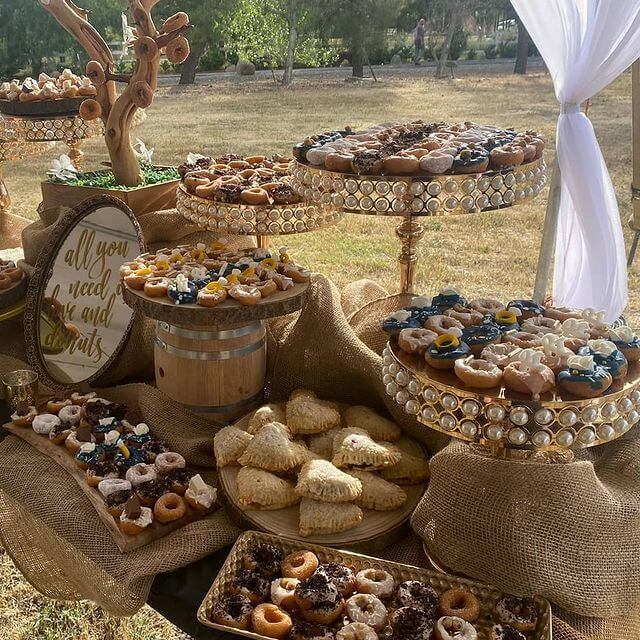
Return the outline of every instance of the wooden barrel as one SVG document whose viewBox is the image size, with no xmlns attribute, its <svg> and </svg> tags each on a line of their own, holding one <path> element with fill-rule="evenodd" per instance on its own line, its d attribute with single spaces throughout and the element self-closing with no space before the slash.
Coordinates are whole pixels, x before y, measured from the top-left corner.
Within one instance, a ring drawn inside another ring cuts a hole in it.
<svg viewBox="0 0 640 640">
<path fill-rule="evenodd" d="M 266 372 L 266 332 L 264 322 L 258 321 L 221 327 L 179 326 L 158 320 L 155 345 L 155 368 L 157 385 L 165 394 L 195 412 L 203 414 L 219 423 L 232 421 L 246 414 L 261 402 Z"/>
</svg>

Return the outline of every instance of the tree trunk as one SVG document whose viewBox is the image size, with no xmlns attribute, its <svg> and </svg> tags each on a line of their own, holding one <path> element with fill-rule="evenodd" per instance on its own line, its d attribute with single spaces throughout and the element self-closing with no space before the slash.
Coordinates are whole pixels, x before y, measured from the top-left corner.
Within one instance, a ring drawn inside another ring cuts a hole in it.
<svg viewBox="0 0 640 640">
<path fill-rule="evenodd" d="M 449 56 L 452 40 L 458 24 L 459 18 L 459 13 L 457 3 L 455 3 L 451 8 L 448 27 L 442 47 L 435 75 L 438 78 L 442 78 L 447 75 L 446 66 Z"/>
<path fill-rule="evenodd" d="M 364 78 L 364 72 L 365 56 L 363 48 L 360 46 L 355 46 L 352 55 L 352 77 L 359 78 Z"/>
<path fill-rule="evenodd" d="M 284 73 L 282 79 L 282 85 L 286 86 L 290 85 L 293 79 L 296 45 L 297 47 L 297 22 L 298 18 L 297 13 L 297 0 L 288 0 L 288 14 L 289 36 L 287 52 L 284 68 Z"/>
<path fill-rule="evenodd" d="M 517 16 L 518 33 L 517 52 L 514 70 L 514 74 L 526 74 L 527 68 L 529 44 L 530 44 L 530 36 L 524 25 Z"/>
<path fill-rule="evenodd" d="M 181 70 L 181 74 L 179 84 L 182 85 L 191 85 L 195 83 L 197 69 L 201 58 L 204 54 L 206 50 L 206 46 L 203 44 L 198 44 L 192 48 L 187 59 L 183 64 Z"/>
</svg>

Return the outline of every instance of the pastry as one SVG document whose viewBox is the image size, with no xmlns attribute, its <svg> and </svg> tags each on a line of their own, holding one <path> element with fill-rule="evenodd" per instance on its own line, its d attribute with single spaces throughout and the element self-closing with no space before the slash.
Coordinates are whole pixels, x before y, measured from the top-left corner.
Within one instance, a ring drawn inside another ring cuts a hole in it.
<svg viewBox="0 0 640 640">
<path fill-rule="evenodd" d="M 295 490 L 299 496 L 327 502 L 351 502 L 358 499 L 362 493 L 362 483 L 357 478 L 342 471 L 330 462 L 323 460 L 313 460 L 303 465 L 298 478 L 298 483 Z"/>
<path fill-rule="evenodd" d="M 534 601 L 530 598 L 525 598 L 513 596 L 505 596 L 498 601 L 495 608 L 496 614 L 501 622 L 514 628 L 523 633 L 528 633 L 536 629 L 538 622 L 538 613 Z"/>
<path fill-rule="evenodd" d="M 352 467 L 368 470 L 382 469 L 398 463 L 402 456 L 401 451 L 391 443 L 374 441 L 366 430 L 355 428 L 347 428 L 339 431 L 334 440 L 334 447 L 333 464 L 339 468 Z"/>
<path fill-rule="evenodd" d="M 286 471 L 302 465 L 307 461 L 306 448 L 288 439 L 285 428 L 277 423 L 272 423 L 264 426 L 252 439 L 238 460 L 239 464 L 243 466 L 254 466 L 274 472 Z"/>
<path fill-rule="evenodd" d="M 449 616 L 444 616 L 436 621 L 434 632 L 436 640 L 477 640 L 478 635 L 474 626 L 470 623 L 460 618 Z"/>
<path fill-rule="evenodd" d="M 429 479 L 430 475 L 430 471 L 428 461 L 421 457 L 415 456 L 402 451 L 400 460 L 397 464 L 384 468 L 381 473 L 382 477 L 388 481 L 400 485 L 408 485 L 419 484 Z"/>
<path fill-rule="evenodd" d="M 283 424 L 286 424 L 286 415 L 285 406 L 282 404 L 274 404 L 276 403 L 263 406 L 252 413 L 249 419 L 247 430 L 249 434 L 254 435 L 266 424 L 275 422 Z"/>
<path fill-rule="evenodd" d="M 300 504 L 300 514 L 299 531 L 302 536 L 324 535 L 346 531 L 355 527 L 362 521 L 363 515 L 362 511 L 358 506 L 348 503 L 329 503 L 303 498 Z"/>
<path fill-rule="evenodd" d="M 301 499 L 295 491 L 295 485 L 288 481 L 262 469 L 249 467 L 242 467 L 238 473 L 237 480 L 238 501 L 243 508 L 250 509 L 275 510 L 286 508 L 298 503 Z"/>
<path fill-rule="evenodd" d="M 292 620 L 290 616 L 274 604 L 267 603 L 258 605 L 253 611 L 251 615 L 252 626 L 255 633 L 271 638 L 283 639 L 288 635 L 292 627 Z"/>
<path fill-rule="evenodd" d="M 319 399 L 313 395 L 297 395 L 289 400 L 286 405 L 286 424 L 294 434 L 300 435 L 321 433 L 340 426 L 341 422 L 340 412 L 332 405 Z"/>
<path fill-rule="evenodd" d="M 273 603 L 279 607 L 288 611 L 293 609 L 297 606 L 294 595 L 295 590 L 300 581 L 299 579 L 288 577 L 284 578 L 276 578 L 271 584 L 270 596 Z"/>
<path fill-rule="evenodd" d="M 214 437 L 214 453 L 217 467 L 222 467 L 237 463 L 239 458 L 243 454 L 252 438 L 252 435 L 234 426 L 228 426 L 219 430 Z"/>
<path fill-rule="evenodd" d="M 395 422 L 381 416 L 372 409 L 365 406 L 351 406 L 346 409 L 343 414 L 343 419 L 345 427 L 349 428 L 353 427 L 363 429 L 375 440 L 381 441 L 394 442 L 398 440 L 402 433 L 400 428 Z"/>
<path fill-rule="evenodd" d="M 297 579 L 301 581 L 307 579 L 315 572 L 319 565 L 318 557 L 312 551 L 298 551 L 290 554 L 285 557 L 282 563 L 282 572 L 285 577 Z"/>
<path fill-rule="evenodd" d="M 259 543 L 251 546 L 247 552 L 243 557 L 243 567 L 248 570 L 253 571 L 258 571 L 268 577 L 274 577 L 280 573 L 281 564 L 284 558 L 284 554 L 281 549 L 274 545 L 265 543 Z"/>
<path fill-rule="evenodd" d="M 480 604 L 476 596 L 466 589 L 460 588 L 454 588 L 446 591 L 440 596 L 439 603 L 439 610 L 443 616 L 457 617 L 469 622 L 475 622 L 480 615 Z"/>
<path fill-rule="evenodd" d="M 309 449 L 322 458 L 327 460 L 331 460 L 333 456 L 333 441 L 340 429 L 336 428 L 323 433 L 310 436 L 307 438 Z"/>
<path fill-rule="evenodd" d="M 198 512 L 204 513 L 210 510 L 216 501 L 217 495 L 217 490 L 211 486 L 205 483 L 199 474 L 192 477 L 184 494 L 184 499 L 191 508 Z"/>
<path fill-rule="evenodd" d="M 386 624 L 387 618 L 387 609 L 379 598 L 371 594 L 356 594 L 348 599 L 345 604 L 346 613 L 353 622 L 359 622 L 368 625 L 378 632 Z"/>
<path fill-rule="evenodd" d="M 381 569 L 370 568 L 358 572 L 355 577 L 355 584 L 356 590 L 360 593 L 369 593 L 374 595 L 381 599 L 389 599 L 393 595 L 395 588 L 395 582 L 393 576 L 389 573 Z"/>
<path fill-rule="evenodd" d="M 354 502 L 363 509 L 368 509 L 378 511 L 391 511 L 399 508 L 403 506 L 407 499 L 407 493 L 400 487 L 370 472 L 353 469 L 348 472 L 362 483 L 362 490 L 361 494 Z"/>
<path fill-rule="evenodd" d="M 213 607 L 211 617 L 212 621 L 218 624 L 241 630 L 248 630 L 251 623 L 251 614 L 253 610 L 253 606 L 249 598 L 241 594 L 233 594 L 222 599 L 216 602 Z"/>
</svg>

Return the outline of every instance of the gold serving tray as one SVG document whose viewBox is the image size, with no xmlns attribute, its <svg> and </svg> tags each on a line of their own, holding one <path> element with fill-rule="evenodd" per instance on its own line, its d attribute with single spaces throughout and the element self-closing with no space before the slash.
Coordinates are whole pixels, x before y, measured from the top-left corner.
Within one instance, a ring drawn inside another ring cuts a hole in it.
<svg viewBox="0 0 640 640">
<path fill-rule="evenodd" d="M 439 594 L 451 588 L 462 587 L 470 591 L 481 601 L 481 618 L 476 624 L 477 629 L 489 627 L 493 622 L 489 614 L 503 594 L 499 589 L 471 580 L 363 555 L 325 547 L 288 540 L 281 537 L 248 530 L 236 542 L 219 573 L 199 608 L 197 616 L 200 623 L 210 628 L 256 640 L 271 640 L 267 637 L 248 631 L 242 631 L 214 623 L 210 619 L 214 603 L 226 594 L 233 578 L 242 567 L 242 557 L 252 545 L 258 543 L 269 543 L 282 549 L 286 554 L 300 550 L 310 550 L 317 555 L 321 563 L 330 562 L 338 562 L 354 567 L 357 571 L 369 568 L 381 569 L 390 573 L 397 582 L 408 580 L 419 580 L 432 586 Z M 552 617 L 551 606 L 546 599 L 536 596 L 535 600 L 539 615 L 538 629 L 528 636 L 528 640 L 552 640 Z M 379 637 L 386 638 L 384 629 Z"/>
</svg>

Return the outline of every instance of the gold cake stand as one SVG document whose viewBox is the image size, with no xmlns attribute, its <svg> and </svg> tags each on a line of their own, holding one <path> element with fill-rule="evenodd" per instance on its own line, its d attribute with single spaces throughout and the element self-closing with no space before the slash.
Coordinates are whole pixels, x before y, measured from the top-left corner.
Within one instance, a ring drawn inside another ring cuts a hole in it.
<svg viewBox="0 0 640 640">
<path fill-rule="evenodd" d="M 507 169 L 476 174 L 464 174 L 429 176 L 373 176 L 338 173 L 295 160 L 292 164 L 292 185 L 295 191 L 310 203 L 335 207 L 349 213 L 403 217 L 395 231 L 401 245 L 401 251 L 398 260 L 400 267 L 400 292 L 405 293 L 412 292 L 418 258 L 418 245 L 425 232 L 424 225 L 419 221 L 419 217 L 460 215 L 506 208 L 526 202 L 537 196 L 546 184 L 546 165 L 542 157 L 530 163 Z"/>
<path fill-rule="evenodd" d="M 591 399 L 580 399 L 562 392 L 549 392 L 536 402 L 526 395 L 507 390 L 504 386 L 482 391 L 465 388 L 452 371 L 441 371 L 428 366 L 423 358 L 403 352 L 398 345 L 390 342 L 383 351 L 383 380 L 387 394 L 410 416 L 423 425 L 452 437 L 477 445 L 479 450 L 497 457 L 550 462 L 572 461 L 574 450 L 604 444 L 624 435 L 640 420 L 640 363 L 629 362 L 629 371 L 624 381 L 615 383 L 602 396 Z"/>
</svg>

